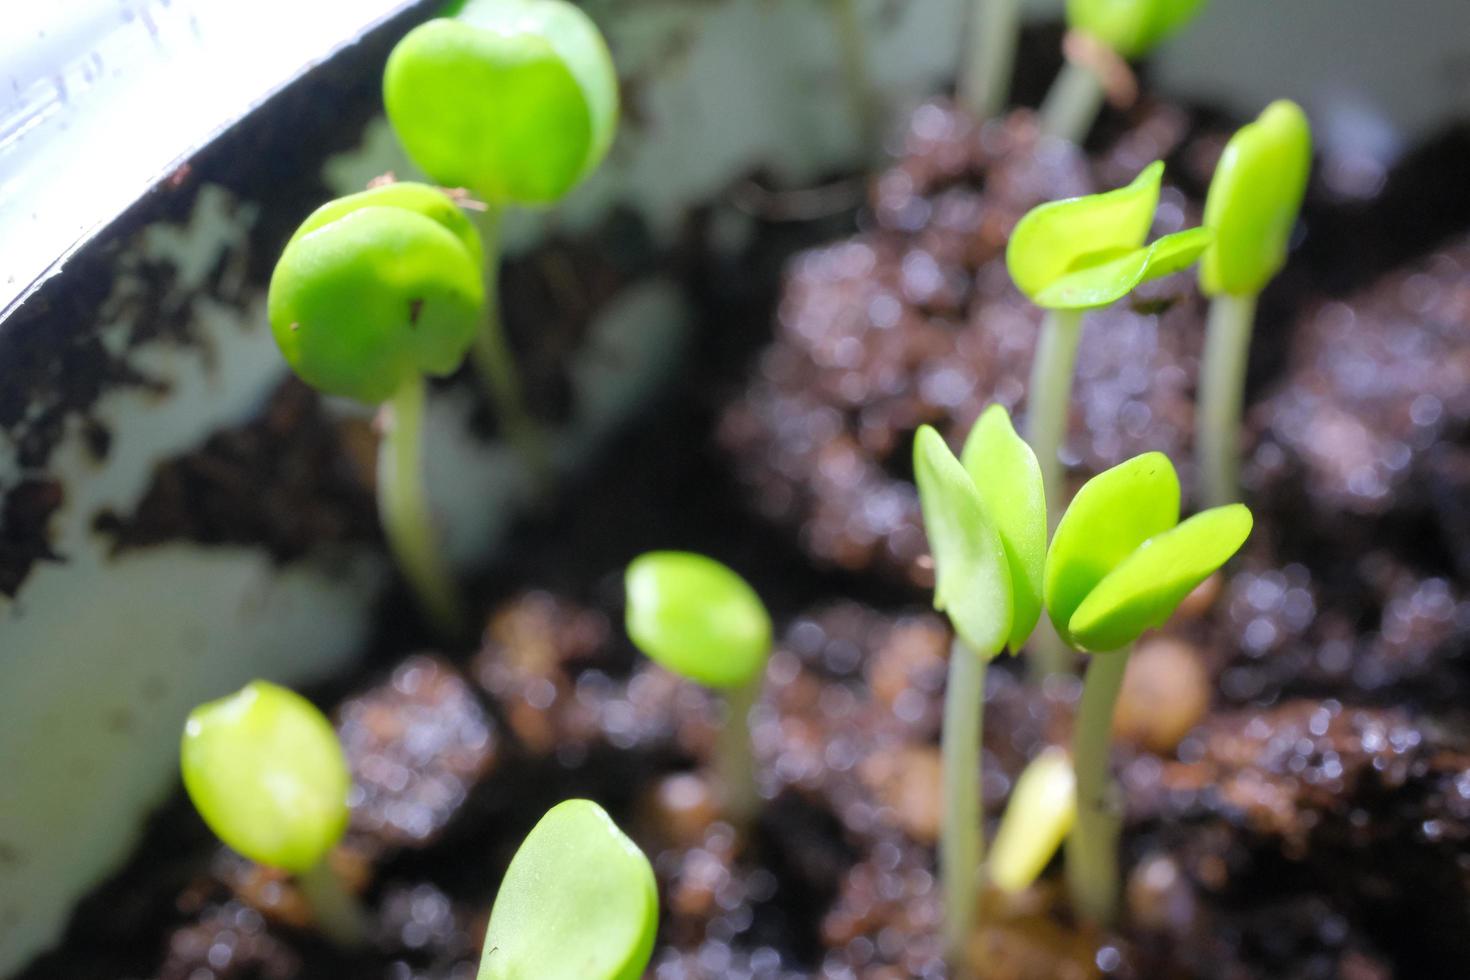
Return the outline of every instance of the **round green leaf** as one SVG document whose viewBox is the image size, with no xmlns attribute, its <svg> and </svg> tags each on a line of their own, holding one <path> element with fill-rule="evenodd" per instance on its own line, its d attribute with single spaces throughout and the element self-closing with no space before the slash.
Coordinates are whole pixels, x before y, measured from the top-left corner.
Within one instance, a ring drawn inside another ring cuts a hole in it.
<svg viewBox="0 0 1470 980">
<path fill-rule="evenodd" d="M 1132 458 L 1097 475 L 1082 486 L 1057 525 L 1048 554 L 1044 582 L 1046 608 L 1061 637 L 1075 644 L 1070 634 L 1070 624 L 1078 608 L 1098 584 L 1145 541 L 1175 526 L 1179 520 L 1180 488 L 1173 464 L 1162 453 L 1152 452 Z"/>
<path fill-rule="evenodd" d="M 351 781 L 343 751 L 331 724 L 315 706 L 294 692 L 258 679 L 231 696 L 199 706 L 188 716 L 181 745 L 180 762 L 185 790 L 206 824 L 226 845 L 255 862 L 299 874 L 315 867 L 341 838 L 349 817 L 347 799 Z"/>
<path fill-rule="evenodd" d="M 1207 294 L 1255 295 L 1285 264 L 1289 238 L 1303 201 L 1311 164 L 1312 142 L 1309 123 L 1301 109 L 1293 102 L 1281 99 L 1267 107 L 1255 121 L 1241 128 L 1229 141 L 1217 166 L 1207 198 L 1203 222 L 1215 232 L 1215 243 L 1205 253 L 1201 267 L 1201 285 Z"/>
<path fill-rule="evenodd" d="M 713 688 L 735 688 L 753 681 L 763 669 L 771 647 L 772 625 L 767 611 L 753 588 L 730 568 L 706 556 L 687 552 L 663 551 L 643 554 L 629 564 L 625 576 L 627 633 L 647 656 L 678 675 Z"/>
<path fill-rule="evenodd" d="M 658 903 L 654 875 L 647 859 L 598 804 L 576 798 L 556 805 L 538 822 L 514 856 L 493 905 L 477 980 L 638 980 L 652 954 L 658 918 Z"/>
<path fill-rule="evenodd" d="M 1210 229 L 1201 227 L 1174 233 L 1159 239 L 1150 245 L 1105 262 L 1083 268 L 1060 277 L 1032 298 L 1038 306 L 1051 309 L 1089 309 L 1107 305 L 1125 296 L 1141 283 L 1154 280 L 1184 269 L 1194 262 L 1207 247 L 1212 237 Z"/>
<path fill-rule="evenodd" d="M 1030 446 L 1016 432 L 1006 408 L 997 404 L 986 408 L 970 431 L 960 458 L 977 491 L 984 511 L 1001 538 L 1008 566 L 1012 606 L 1011 626 L 1007 646 L 1013 653 L 1019 650 L 1033 631 L 1040 616 L 1043 575 L 1047 543 L 1046 501 L 1040 466 Z"/>
<path fill-rule="evenodd" d="M 991 849 L 987 867 L 989 879 L 1005 893 L 1015 894 L 1030 886 L 1041 874 L 1071 830 L 1076 818 L 1076 788 L 1072 760 L 1065 750 L 1053 745 L 1037 755 L 1025 768 L 1016 780 Z"/>
<path fill-rule="evenodd" d="M 274 338 L 289 365 L 306 382 L 321 391 L 373 404 L 387 400 L 413 375 L 449 375 L 461 365 L 478 328 L 485 299 L 477 248 L 472 251 L 454 223 L 413 208 L 378 204 L 368 195 L 355 195 L 357 207 L 334 201 L 306 220 L 312 227 L 293 236 L 275 267 L 269 289 L 268 312 Z"/>
<path fill-rule="evenodd" d="M 1075 643 L 1084 650 L 1109 651 L 1125 647 L 1147 630 L 1163 624 L 1187 595 L 1238 551 L 1252 530 L 1252 513 L 1242 504 L 1232 504 L 1203 512 L 1149 539 L 1117 566 L 1087 595 L 1070 619 L 1069 630 Z"/>
<path fill-rule="evenodd" d="M 989 658 L 1004 650 L 1011 633 L 1013 610 L 1012 585 L 1006 553 L 999 534 L 986 515 L 979 493 L 966 468 L 956 459 L 936 430 L 926 424 L 915 433 L 914 466 L 924 525 L 935 564 L 935 608 L 947 614 L 960 638 L 978 655 Z"/>
<path fill-rule="evenodd" d="M 1204 4 L 1204 0 L 1068 0 L 1067 15 L 1069 25 L 1103 41 L 1125 58 L 1133 59 L 1144 55 L 1195 17 Z"/>
<path fill-rule="evenodd" d="M 384 73 L 384 98 L 389 119 L 412 160 L 439 184 L 467 187 L 483 199 L 498 204 L 538 205 L 558 201 L 601 162 L 612 143 L 618 116 L 618 83 L 611 57 L 597 27 L 579 8 L 561 0 L 471 0 L 454 19 L 440 18 L 419 26 L 402 39 L 391 54 Z"/>
<path fill-rule="evenodd" d="M 473 224 L 454 200 L 440 188 L 413 181 L 394 181 L 335 199 L 317 208 L 294 232 L 288 244 L 359 209 L 374 206 L 402 208 L 422 215 L 438 223 L 460 240 L 476 267 L 483 265 L 483 249 L 481 239 Z"/>
<path fill-rule="evenodd" d="M 1157 161 L 1146 168 L 1129 185 L 1113 191 L 1043 204 L 1031 210 L 1018 223 L 1007 244 L 1006 261 L 1011 277 L 1022 292 L 1033 300 L 1064 275 L 1115 260 L 1142 247 L 1152 224 L 1157 205 L 1164 165 Z"/>
</svg>

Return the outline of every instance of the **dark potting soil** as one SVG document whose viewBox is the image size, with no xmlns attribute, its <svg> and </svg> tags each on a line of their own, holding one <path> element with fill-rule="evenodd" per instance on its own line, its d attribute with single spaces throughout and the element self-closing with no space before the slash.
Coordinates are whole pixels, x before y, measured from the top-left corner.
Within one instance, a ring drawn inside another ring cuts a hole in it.
<svg viewBox="0 0 1470 980">
<path fill-rule="evenodd" d="M 651 857 L 661 884 L 662 921 L 653 977 L 944 977 L 937 941 L 938 726 L 949 635 L 943 619 L 924 609 L 925 550 L 906 464 L 913 429 L 931 421 L 954 440 L 993 399 L 1021 410 L 1037 316 L 1009 286 L 999 256 L 1011 224 L 1040 200 L 1121 184 L 1155 156 L 1171 161 L 1158 232 L 1189 225 L 1228 127 L 1148 104 L 1099 132 L 1099 154 L 1039 144 L 1025 112 L 980 129 L 937 103 L 910 118 L 898 162 L 872 182 L 871 205 L 851 238 L 848 214 L 798 225 L 750 215 L 756 244 L 733 260 L 700 246 L 745 194 L 691 217 L 680 270 L 703 317 L 689 371 L 638 430 L 621 437 L 544 513 L 518 527 L 504 561 L 474 584 L 486 625 L 478 643 L 433 654 L 403 595 L 388 599 L 366 672 L 316 695 L 333 707 L 355 774 L 353 823 L 336 864 L 375 912 L 374 943 L 348 956 L 318 940 L 292 884 L 220 850 L 180 798 L 158 812 L 132 865 L 83 903 L 61 948 L 32 965 L 25 979 L 472 978 L 489 907 L 511 853 L 544 810 L 569 795 L 601 800 Z M 1461 706 L 1470 618 L 1465 560 L 1470 546 L 1470 246 L 1439 241 L 1444 229 L 1470 227 L 1470 203 L 1442 189 L 1433 146 L 1391 174 L 1378 197 L 1348 200 L 1315 184 L 1292 265 L 1265 295 L 1252 363 L 1247 479 L 1258 530 L 1231 577 L 1202 585 L 1174 623 L 1135 652 L 1118 712 L 1119 773 L 1127 798 L 1125 924 L 1109 934 L 1075 926 L 1055 872 L 1019 898 L 988 894 L 974 952 L 994 977 L 1415 977 L 1456 975 L 1470 958 L 1470 733 Z M 637 552 L 660 546 L 707 550 L 748 575 L 784 627 L 751 728 L 769 805 L 754 828 L 724 825 L 702 771 L 719 706 L 636 656 L 621 630 L 621 569 Z M 1187 275 L 1088 321 L 1068 453 L 1074 480 L 1146 448 L 1169 451 L 1188 478 L 1192 405 L 1204 305 Z M 1060 679 L 1036 689 L 1006 662 L 987 681 L 985 807 L 992 826 L 1023 763 L 1047 743 L 1067 743 L 1078 683 Z M 254 443 L 225 440 L 216 455 L 247 459 Z M 140 547 L 158 522 L 132 522 Z M 1430 225 L 1390 217 L 1430 209 Z M 1343 281 L 1345 266 L 1378 281 Z"/>
</svg>

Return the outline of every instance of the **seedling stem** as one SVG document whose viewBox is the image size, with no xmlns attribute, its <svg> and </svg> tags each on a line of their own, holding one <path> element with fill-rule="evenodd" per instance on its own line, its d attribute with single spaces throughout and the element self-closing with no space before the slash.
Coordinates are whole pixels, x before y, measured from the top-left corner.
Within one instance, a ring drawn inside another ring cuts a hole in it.
<svg viewBox="0 0 1470 980">
<path fill-rule="evenodd" d="M 940 874 L 944 889 L 945 943 L 949 961 L 961 976 L 969 938 L 975 921 L 977 893 L 976 877 L 984 851 L 981 825 L 982 791 L 980 776 L 984 686 L 988 658 L 978 655 L 956 637 L 951 647 L 943 717 L 942 745 L 943 803 L 940 854 Z"/>
<path fill-rule="evenodd" d="M 1122 823 L 1119 791 L 1111 775 L 1112 719 L 1130 652 L 1126 649 L 1093 656 L 1086 672 L 1073 740 L 1077 798 L 1077 820 L 1066 842 L 1066 875 L 1075 910 L 1085 919 L 1106 925 L 1114 920 L 1119 889 L 1118 852 Z"/>
<path fill-rule="evenodd" d="M 959 91 L 961 103 L 976 119 L 984 120 L 995 116 L 1003 110 L 1007 101 L 1020 29 L 1019 0 L 975 0 L 971 9 L 966 57 L 962 61 Z"/>
<path fill-rule="evenodd" d="M 830 0 L 843 80 L 848 93 L 852 114 L 866 153 L 876 151 L 881 135 L 881 111 L 869 68 L 867 39 L 857 7 L 858 0 Z"/>
<path fill-rule="evenodd" d="M 345 888 L 341 879 L 331 867 L 329 858 L 325 858 L 311 868 L 297 876 L 297 884 L 311 909 L 317 925 L 323 935 L 340 946 L 349 948 L 364 945 L 368 938 L 367 917 L 359 901 Z"/>
<path fill-rule="evenodd" d="M 1212 300 L 1202 361 L 1197 432 L 1201 492 L 1206 506 L 1218 506 L 1239 500 L 1238 466 L 1239 456 L 1239 433 L 1249 348 L 1257 304 L 1257 293 L 1240 295 L 1221 293 Z"/>
<path fill-rule="evenodd" d="M 1041 131 L 1047 135 L 1064 139 L 1079 145 L 1084 141 L 1098 115 L 1104 99 L 1104 91 L 1101 82 L 1090 68 L 1076 61 L 1067 60 L 1048 93 L 1039 111 Z"/>
<path fill-rule="evenodd" d="M 425 612 L 445 636 L 457 635 L 462 619 L 453 578 L 435 546 L 435 537 L 427 503 L 423 470 L 422 447 L 426 386 L 422 375 L 414 375 L 404 382 L 388 403 L 382 417 L 383 430 L 379 448 L 378 473 L 380 517 L 392 551 Z"/>
<path fill-rule="evenodd" d="M 723 797 L 726 817 L 737 827 L 751 826 L 763 803 L 758 789 L 750 723 L 750 715 L 758 699 L 761 681 L 759 675 L 755 680 L 727 691 L 725 695 L 726 717 L 719 730 L 713 762 Z"/>
<path fill-rule="evenodd" d="M 507 439 L 522 458 L 537 490 L 544 490 L 553 484 L 550 461 L 543 432 L 527 411 L 517 368 L 506 339 L 502 316 L 499 285 L 502 260 L 500 252 L 500 235 L 503 209 L 487 202 L 484 209 L 469 212 L 479 232 L 484 252 L 485 314 L 471 349 L 471 355 L 487 398 Z"/>
</svg>

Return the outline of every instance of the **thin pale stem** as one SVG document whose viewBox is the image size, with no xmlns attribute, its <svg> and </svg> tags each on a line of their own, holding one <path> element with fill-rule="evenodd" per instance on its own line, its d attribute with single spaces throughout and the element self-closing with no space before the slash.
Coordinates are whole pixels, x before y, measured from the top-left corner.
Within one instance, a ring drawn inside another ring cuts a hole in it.
<svg viewBox="0 0 1470 980">
<path fill-rule="evenodd" d="M 969 975 L 968 942 L 975 923 L 978 871 L 983 854 L 982 811 L 982 791 L 980 775 L 985 672 L 988 660 L 956 638 L 951 648 L 943 714 L 941 745 L 943 790 L 940 850 L 940 873 L 944 903 L 944 933 L 946 957 L 957 978 Z"/>
<path fill-rule="evenodd" d="M 1257 295 L 1236 296 L 1222 293 L 1211 302 L 1202 364 L 1196 434 L 1196 454 L 1201 498 L 1204 506 L 1219 506 L 1239 501 L 1239 441 L 1249 348 L 1255 318 Z"/>
<path fill-rule="evenodd" d="M 881 137 L 881 113 L 876 90 L 872 83 L 869 60 L 867 39 L 857 7 L 857 0 L 829 0 L 838 44 L 840 65 L 851 108 L 865 151 L 875 152 Z"/>
<path fill-rule="evenodd" d="M 1067 432 L 1072 384 L 1084 312 L 1076 310 L 1049 310 L 1040 331 L 1029 384 L 1025 431 L 1026 437 L 1037 457 L 1046 494 L 1049 530 L 1054 530 L 1067 502 L 1065 474 L 1060 456 Z M 1028 646 L 1031 672 L 1034 678 L 1071 671 L 1072 656 L 1048 621 L 1043 620 Z"/>
<path fill-rule="evenodd" d="M 1066 876 L 1074 911 L 1085 920 L 1108 926 L 1115 917 L 1119 891 L 1119 848 L 1122 824 L 1122 809 L 1119 791 L 1111 773 L 1112 719 L 1130 653 L 1128 649 L 1093 656 L 1086 673 L 1074 733 L 1073 754 L 1076 778 L 1077 818 L 1066 845 Z"/>
<path fill-rule="evenodd" d="M 553 484 L 553 477 L 545 435 L 527 410 L 518 371 L 506 339 L 502 318 L 500 291 L 500 272 L 502 261 L 500 246 L 501 210 L 491 204 L 484 211 L 471 213 L 479 231 L 484 252 L 485 314 L 471 350 L 471 357 L 482 382 L 485 394 L 507 439 L 522 458 L 538 490 L 545 490 Z"/>
<path fill-rule="evenodd" d="M 427 504 L 422 461 L 422 435 L 425 404 L 425 381 L 418 375 L 405 384 L 386 406 L 378 458 L 378 501 L 380 517 L 391 551 L 429 619 L 446 636 L 458 635 L 461 622 L 457 590 L 437 542 Z"/>
<path fill-rule="evenodd" d="M 1092 70 L 1078 63 L 1067 60 L 1040 108 L 1040 127 L 1044 134 L 1065 139 L 1078 145 L 1082 144 L 1096 119 L 1104 100 L 1104 91 L 1101 83 Z"/>
<path fill-rule="evenodd" d="M 1020 5 L 1018 0 L 974 0 L 970 14 L 967 48 L 962 64 L 959 93 L 961 103 L 976 119 L 985 120 L 999 114 L 1006 106 L 1020 31 Z"/>
<path fill-rule="evenodd" d="M 737 827 L 749 826 L 756 818 L 763 802 L 758 789 L 755 760 L 751 734 L 750 715 L 759 695 L 763 673 L 748 684 L 728 690 L 725 695 L 725 718 L 719 732 L 715 750 L 714 765 L 719 782 L 726 816 Z"/>
<path fill-rule="evenodd" d="M 350 948 L 364 945 L 368 940 L 368 915 L 358 899 L 344 885 L 328 860 L 324 859 L 311 869 L 297 876 L 297 884 L 311 909 L 316 923 L 323 935 L 338 946 Z"/>
</svg>

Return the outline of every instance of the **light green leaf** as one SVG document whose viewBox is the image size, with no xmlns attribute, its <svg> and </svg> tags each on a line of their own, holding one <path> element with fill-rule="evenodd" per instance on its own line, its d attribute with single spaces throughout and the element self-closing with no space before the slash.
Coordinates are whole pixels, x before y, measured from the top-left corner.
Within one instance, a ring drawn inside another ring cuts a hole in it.
<svg viewBox="0 0 1470 980">
<path fill-rule="evenodd" d="M 494 902 L 477 978 L 483 980 L 635 980 L 641 977 L 653 950 L 658 917 L 656 884 L 648 859 L 621 831 L 601 807 L 591 801 L 576 799 L 557 804 L 539 821 L 514 856 Z"/>
<path fill-rule="evenodd" d="M 772 628 L 770 618 L 758 595 L 744 579 L 720 562 L 696 553 L 666 551 L 645 553 L 629 564 L 625 576 L 627 634 L 645 654 L 674 673 L 709 687 L 723 689 L 743 686 L 756 678 L 763 669 L 771 647 Z"/>
<path fill-rule="evenodd" d="M 988 877 L 1003 892 L 1015 894 L 1030 886 L 1046 867 L 1075 823 L 1077 809 L 1075 779 L 1072 760 L 1065 750 L 1053 745 L 1037 755 L 1023 770 L 1012 791 L 994 841 L 988 863 Z"/>
<path fill-rule="evenodd" d="M 1006 553 L 996 528 L 987 517 L 977 488 L 963 465 L 956 459 L 937 431 L 925 424 L 915 433 L 914 468 L 925 529 L 935 564 L 935 609 L 946 612 L 962 640 L 978 655 L 991 659 L 1004 648 L 1010 635 L 1013 610 L 1012 590 Z"/>
<path fill-rule="evenodd" d="M 1244 505 L 1232 504 L 1203 512 L 1146 541 L 1098 583 L 1072 615 L 1068 628 L 1075 643 L 1083 650 L 1115 651 L 1133 642 L 1142 633 L 1165 623 L 1185 597 L 1240 549 L 1252 529 L 1252 515 Z"/>
<path fill-rule="evenodd" d="M 1002 405 L 992 405 L 981 414 L 967 438 L 960 458 L 979 495 L 985 513 L 998 532 L 1005 551 L 1012 594 L 1011 628 L 1007 645 L 1013 653 L 1019 650 L 1033 631 L 1041 613 L 1041 594 L 1047 542 L 1046 502 L 1040 466 L 1030 446 L 1016 432 L 1008 413 Z"/>
<path fill-rule="evenodd" d="M 1255 295 L 1285 264 L 1289 239 L 1303 200 L 1311 164 L 1312 140 L 1309 123 L 1301 109 L 1293 102 L 1281 100 L 1270 104 L 1255 121 L 1241 128 L 1229 141 L 1217 166 L 1206 200 L 1204 223 L 1215 231 L 1215 244 L 1205 252 L 1201 267 L 1201 284 L 1207 294 Z"/>
<path fill-rule="evenodd" d="M 1073 615 L 1098 584 L 1147 539 L 1174 527 L 1179 520 L 1180 488 L 1174 467 L 1164 454 L 1153 452 L 1137 456 L 1099 474 L 1082 486 L 1059 522 L 1048 553 L 1044 583 L 1045 606 L 1061 637 L 1073 643 L 1069 630 Z"/>
<path fill-rule="evenodd" d="M 492 204 L 547 205 L 563 197 L 602 161 L 613 139 L 618 113 L 617 76 L 601 33 L 580 9 L 561 0 L 471 0 L 456 18 L 438 18 L 413 29 L 393 49 L 384 72 L 384 101 L 390 121 L 411 159 L 440 185 L 466 187 Z"/>
<path fill-rule="evenodd" d="M 1006 260 L 1011 277 L 1022 292 L 1034 300 L 1038 294 L 1069 273 L 1108 262 L 1142 247 L 1153 221 L 1163 173 L 1163 162 L 1155 162 L 1144 169 L 1130 185 L 1110 192 L 1047 203 L 1034 208 L 1019 221 L 1007 245 Z"/>
<path fill-rule="evenodd" d="M 1157 240 L 1149 246 L 1063 276 L 1034 296 L 1033 301 L 1039 306 L 1051 309 L 1089 309 L 1107 305 L 1125 296 L 1141 283 L 1157 279 L 1181 270 L 1195 261 L 1208 245 L 1212 237 L 1210 230 L 1202 227 L 1174 233 Z"/>
<path fill-rule="evenodd" d="M 1147 53 L 1194 18 L 1204 4 L 1204 0 L 1067 0 L 1067 24 L 1103 41 L 1125 58 L 1134 59 Z"/>
<path fill-rule="evenodd" d="M 290 690 L 258 679 L 231 696 L 198 706 L 187 719 L 180 751 L 180 766 L 185 789 L 206 824 L 228 846 L 253 861 L 297 874 L 315 867 L 342 836 L 349 818 L 347 799 L 351 781 L 341 745 L 329 721 L 308 701 Z"/>
</svg>

